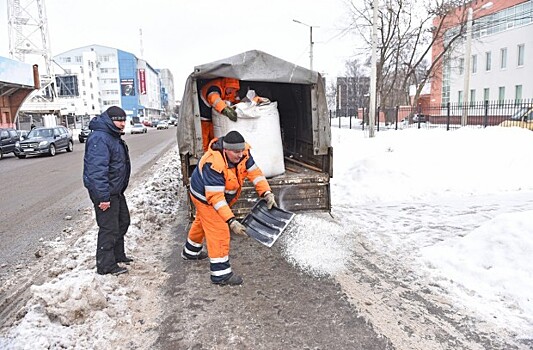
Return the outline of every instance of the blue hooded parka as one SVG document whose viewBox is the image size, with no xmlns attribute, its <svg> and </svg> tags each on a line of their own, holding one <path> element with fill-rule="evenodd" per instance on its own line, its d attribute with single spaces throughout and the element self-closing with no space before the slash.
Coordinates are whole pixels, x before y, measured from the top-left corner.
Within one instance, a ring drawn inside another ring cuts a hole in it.
<svg viewBox="0 0 533 350">
<path fill-rule="evenodd" d="M 85 148 L 83 179 L 84 185 L 87 189 L 93 203 L 97 204 L 101 202 L 109 202 L 111 195 L 123 194 L 128 186 L 131 171 L 131 167 L 127 145 L 121 137 L 121 131 L 113 122 L 106 112 L 90 120 L 89 127 L 92 131 L 87 140 Z"/>
</svg>

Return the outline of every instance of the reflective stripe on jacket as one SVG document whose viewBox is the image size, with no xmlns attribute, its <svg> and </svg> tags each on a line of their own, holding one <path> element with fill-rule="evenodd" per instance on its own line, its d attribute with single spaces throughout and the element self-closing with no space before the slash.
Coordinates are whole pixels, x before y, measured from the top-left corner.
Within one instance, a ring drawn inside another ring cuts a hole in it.
<svg viewBox="0 0 533 350">
<path fill-rule="evenodd" d="M 240 85 L 239 80 L 232 78 L 218 78 L 210 81 L 202 87 L 200 96 L 204 104 L 209 107 L 213 107 L 217 112 L 221 113 L 223 109 L 227 106 L 225 100 L 234 103 L 239 102 L 238 90 L 240 89 Z M 201 116 L 205 118 L 210 118 L 210 116 Z"/>
<path fill-rule="evenodd" d="M 195 169 L 191 177 L 191 183 L 190 190 L 192 195 L 203 203 L 212 205 L 225 222 L 234 216 L 230 208 L 238 199 L 240 195 L 244 181 L 247 179 L 254 184 L 257 193 L 260 197 L 267 191 L 271 190 L 269 185 L 261 170 L 256 164 L 250 152 L 250 146 L 246 144 L 242 159 L 237 165 L 229 163 L 223 153 L 222 143 L 223 137 L 213 139 L 210 144 L 209 149 L 202 157 L 198 165 Z"/>
</svg>

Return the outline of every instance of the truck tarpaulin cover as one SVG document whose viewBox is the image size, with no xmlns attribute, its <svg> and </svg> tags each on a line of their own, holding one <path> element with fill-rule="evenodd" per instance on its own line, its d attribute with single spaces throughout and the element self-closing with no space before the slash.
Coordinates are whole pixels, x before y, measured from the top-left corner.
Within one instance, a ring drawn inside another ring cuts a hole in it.
<svg viewBox="0 0 533 350">
<path fill-rule="evenodd" d="M 313 131 L 329 129 L 329 119 L 325 94 L 324 81 L 320 74 L 260 51 L 252 50 L 230 57 L 195 67 L 194 72 L 190 74 L 187 80 L 179 112 L 179 124 L 177 130 L 177 137 L 180 154 L 189 154 L 199 158 L 203 155 L 201 136 L 200 120 L 196 87 L 196 81 L 200 79 L 211 79 L 221 77 L 228 77 L 246 81 L 315 85 L 317 87 L 312 90 L 311 101 L 317 105 L 312 107 L 313 119 Z M 314 132 L 314 143 L 318 146 L 319 154 L 326 154 L 331 141 L 328 136 Z"/>
</svg>

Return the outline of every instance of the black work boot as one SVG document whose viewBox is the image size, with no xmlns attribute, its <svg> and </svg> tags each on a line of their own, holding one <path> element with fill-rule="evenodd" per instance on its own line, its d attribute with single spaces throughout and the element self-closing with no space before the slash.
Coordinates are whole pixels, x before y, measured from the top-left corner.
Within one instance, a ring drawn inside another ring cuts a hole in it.
<svg viewBox="0 0 533 350">
<path fill-rule="evenodd" d="M 97 269 L 97 273 L 101 275 L 111 274 L 117 276 L 124 273 L 126 273 L 129 271 L 124 267 L 120 267 L 117 265 L 116 265 L 108 271 L 103 271 L 99 269 Z"/>
<path fill-rule="evenodd" d="M 200 251 L 197 255 L 193 255 L 187 254 L 183 249 L 180 256 L 185 260 L 194 261 L 207 259 L 208 255 L 205 251 Z"/>
<path fill-rule="evenodd" d="M 239 276 L 233 273 L 232 273 L 229 278 L 226 279 L 219 282 L 213 282 L 214 284 L 223 285 L 240 285 L 244 282 L 243 281 L 242 277 Z"/>
<path fill-rule="evenodd" d="M 124 264 L 128 265 L 135 260 L 129 257 L 124 256 L 124 257 L 116 259 L 116 262 L 119 263 L 126 263 Z"/>
</svg>

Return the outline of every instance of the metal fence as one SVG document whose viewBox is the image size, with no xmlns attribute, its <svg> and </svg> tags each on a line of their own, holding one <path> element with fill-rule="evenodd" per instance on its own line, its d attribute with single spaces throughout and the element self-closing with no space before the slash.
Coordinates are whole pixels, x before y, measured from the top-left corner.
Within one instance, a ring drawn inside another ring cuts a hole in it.
<svg viewBox="0 0 533 350">
<path fill-rule="evenodd" d="M 436 105 L 418 106 L 414 107 L 408 106 L 398 106 L 394 108 L 377 108 L 376 113 L 375 124 L 377 132 L 381 128 L 392 129 L 400 129 L 408 127 L 427 128 L 444 128 L 448 130 L 458 128 L 462 126 L 480 128 L 499 125 L 503 123 L 507 126 L 517 126 L 533 128 L 533 99 L 525 99 L 526 100 L 492 101 L 472 102 L 465 105 L 461 103 Z M 368 107 L 357 109 L 353 115 L 343 115 L 330 110 L 330 125 L 342 128 L 359 129 L 363 130 L 368 127 Z"/>
</svg>

